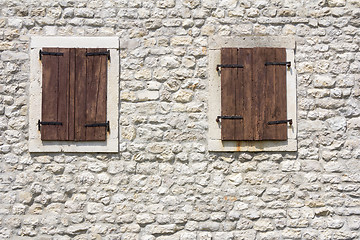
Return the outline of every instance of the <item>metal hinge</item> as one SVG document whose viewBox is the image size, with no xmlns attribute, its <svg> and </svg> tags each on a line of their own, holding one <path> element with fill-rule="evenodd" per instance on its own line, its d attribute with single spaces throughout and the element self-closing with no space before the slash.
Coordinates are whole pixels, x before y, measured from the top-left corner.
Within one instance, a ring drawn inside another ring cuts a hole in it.
<svg viewBox="0 0 360 240">
<path fill-rule="evenodd" d="M 109 132 L 110 132 L 110 128 L 109 121 L 108 121 L 104 123 L 96 123 L 90 124 L 86 124 L 85 127 L 101 127 L 105 126 L 106 127 L 106 131 Z"/>
<path fill-rule="evenodd" d="M 88 52 L 87 51 L 86 56 L 94 56 L 103 55 L 107 55 L 109 61 L 110 59 L 110 50 L 109 50 L 105 52 Z"/>
<path fill-rule="evenodd" d="M 243 65 L 233 64 L 218 64 L 216 67 L 216 71 L 219 71 L 221 67 L 222 68 L 241 68 L 245 67 Z"/>
<path fill-rule="evenodd" d="M 293 122 L 292 119 L 288 119 L 290 120 L 282 120 L 274 121 L 270 121 L 267 123 L 268 125 L 283 124 L 289 123 L 290 127 L 291 126 Z"/>
<path fill-rule="evenodd" d="M 221 121 L 219 120 L 222 119 L 243 119 L 243 117 L 241 116 L 236 116 L 238 115 L 233 116 L 229 116 L 223 115 L 225 116 L 217 116 L 216 121 L 217 122 Z"/>
<path fill-rule="evenodd" d="M 289 69 L 291 65 L 291 62 L 267 62 L 266 61 L 265 66 L 272 65 L 286 65 Z"/>
<path fill-rule="evenodd" d="M 39 59 L 42 60 L 42 55 L 46 55 L 57 56 L 63 56 L 64 54 L 65 53 L 57 52 L 48 52 L 40 50 L 39 53 Z"/>
<path fill-rule="evenodd" d="M 47 122 L 38 120 L 37 126 L 38 124 L 38 129 L 40 132 L 41 125 L 62 125 L 62 122 Z"/>
</svg>

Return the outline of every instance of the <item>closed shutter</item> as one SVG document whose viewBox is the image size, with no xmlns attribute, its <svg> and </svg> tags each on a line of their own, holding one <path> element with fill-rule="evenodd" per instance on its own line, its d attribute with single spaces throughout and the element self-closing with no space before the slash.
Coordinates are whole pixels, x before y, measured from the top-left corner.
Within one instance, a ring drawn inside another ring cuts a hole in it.
<svg viewBox="0 0 360 240">
<path fill-rule="evenodd" d="M 41 138 L 43 140 L 74 141 L 102 141 L 106 140 L 106 135 L 107 127 L 103 125 L 106 123 L 107 78 L 107 55 L 95 55 L 87 56 L 86 54 L 90 52 L 97 52 L 104 53 L 107 49 L 86 49 L 44 48 L 43 52 L 62 53 L 62 55 L 42 55 L 42 62 L 43 71 L 42 80 L 42 113 Z M 52 126 L 47 124 L 52 122 Z"/>
<path fill-rule="evenodd" d="M 75 104 L 76 112 L 75 110 L 76 128 L 76 141 L 101 141 L 106 140 L 106 132 L 107 128 L 104 126 L 98 126 L 86 127 L 86 125 L 90 126 L 96 124 L 102 124 L 106 123 L 107 79 L 107 55 L 95 55 L 87 56 L 86 53 L 102 52 L 106 52 L 106 49 L 77 49 L 76 58 L 76 64 L 77 68 L 76 75 L 76 99 Z"/>
<path fill-rule="evenodd" d="M 242 66 L 244 67 L 229 68 L 225 67 L 221 69 L 221 114 L 224 116 L 242 116 L 243 118 L 228 119 L 224 118 L 221 122 L 221 134 L 222 140 L 287 140 L 287 124 L 280 124 L 268 125 L 268 121 L 286 120 L 286 67 L 283 65 L 264 65 L 268 62 L 286 62 L 286 53 L 285 49 L 266 48 L 223 48 L 221 51 L 221 63 L 224 65 L 228 64 Z"/>
<path fill-rule="evenodd" d="M 69 98 L 69 80 L 68 76 L 69 72 L 69 49 L 45 48 L 42 50 L 48 53 L 61 53 L 64 55 L 42 55 L 42 65 L 43 69 L 42 74 L 42 113 L 41 120 L 46 123 L 41 126 L 41 140 L 69 140 L 69 129 L 68 118 L 69 108 L 68 104 Z"/>
<path fill-rule="evenodd" d="M 284 65 L 266 65 L 265 68 L 265 72 L 266 80 L 264 92 L 263 106 L 260 111 L 264 113 L 262 140 L 287 140 L 287 124 L 276 124 L 270 125 L 267 123 L 272 121 L 287 120 L 287 108 L 286 85 L 286 72 L 287 67 Z M 286 62 L 286 49 L 274 48 L 265 48 L 266 62 Z"/>
</svg>

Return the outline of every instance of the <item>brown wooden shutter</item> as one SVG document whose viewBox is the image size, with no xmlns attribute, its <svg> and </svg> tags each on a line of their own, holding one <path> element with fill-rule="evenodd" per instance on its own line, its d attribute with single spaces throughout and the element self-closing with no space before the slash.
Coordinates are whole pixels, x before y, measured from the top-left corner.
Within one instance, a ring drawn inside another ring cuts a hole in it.
<svg viewBox="0 0 360 240">
<path fill-rule="evenodd" d="M 221 114 L 227 116 L 242 116 L 244 119 L 222 119 L 221 124 L 222 140 L 287 140 L 287 124 L 273 125 L 268 125 L 268 121 L 286 120 L 286 66 L 282 65 L 273 65 L 265 66 L 266 62 L 286 62 L 286 54 L 285 49 L 263 48 L 223 48 L 221 51 L 221 63 L 243 65 L 243 68 L 221 68 L 221 106 L 222 110 Z"/>
<path fill-rule="evenodd" d="M 286 85 L 286 75 L 287 67 L 283 65 L 269 65 L 265 67 L 266 76 L 265 91 L 264 100 L 266 107 L 263 112 L 264 112 L 263 133 L 262 138 L 264 140 L 287 140 L 287 124 L 280 124 L 268 125 L 267 123 L 270 121 L 287 120 L 287 108 Z M 274 48 L 266 48 L 265 50 L 266 62 L 286 62 L 286 49 Z"/>
<path fill-rule="evenodd" d="M 68 105 L 69 97 L 69 49 L 45 48 L 42 51 L 54 53 L 63 53 L 63 56 L 49 55 L 42 55 L 42 65 L 43 69 L 42 76 L 42 109 L 41 122 L 55 122 L 63 124 L 61 125 L 41 125 L 41 140 L 69 140 L 68 132 L 69 134 L 68 115 L 69 109 Z"/>
<path fill-rule="evenodd" d="M 99 123 L 106 123 L 106 116 L 107 82 L 107 55 L 102 55 L 86 56 L 86 53 L 93 52 L 106 52 L 106 49 L 76 49 L 76 69 L 75 110 L 75 141 L 102 141 L 106 140 L 106 126 L 88 127 L 84 126 Z"/>
<path fill-rule="evenodd" d="M 41 140 L 74 141 L 102 141 L 106 140 L 106 136 L 107 126 L 84 127 L 88 124 L 106 123 L 107 77 L 107 55 L 86 56 L 86 52 L 106 52 L 106 49 L 86 49 L 44 48 L 43 51 L 54 53 L 62 53 L 62 56 L 50 55 L 42 55 L 42 64 L 43 68 L 42 81 L 42 122 L 54 122 L 63 124 L 61 125 L 41 125 Z"/>
</svg>

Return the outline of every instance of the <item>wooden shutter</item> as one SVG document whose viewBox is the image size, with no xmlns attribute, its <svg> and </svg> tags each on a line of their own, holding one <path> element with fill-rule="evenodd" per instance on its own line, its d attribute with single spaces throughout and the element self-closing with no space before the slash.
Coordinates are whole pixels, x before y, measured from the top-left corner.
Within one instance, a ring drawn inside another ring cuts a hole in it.
<svg viewBox="0 0 360 240">
<path fill-rule="evenodd" d="M 107 77 L 107 55 L 102 55 L 86 56 L 86 52 L 106 52 L 106 49 L 44 48 L 43 51 L 50 52 L 63 53 L 63 56 L 49 55 L 42 55 L 42 65 L 43 69 L 42 80 L 42 122 L 61 122 L 62 125 L 41 125 L 41 140 L 76 141 L 102 141 L 106 140 L 106 132 L 107 128 L 105 126 L 85 127 L 87 124 L 106 123 Z"/>
<path fill-rule="evenodd" d="M 88 127 L 84 126 L 99 123 L 106 123 L 107 78 L 107 55 L 102 55 L 86 56 L 86 53 L 93 52 L 106 52 L 106 49 L 76 49 L 76 75 L 75 104 L 75 141 L 102 141 L 106 140 L 106 126 Z"/>
<path fill-rule="evenodd" d="M 56 55 L 42 55 L 42 65 L 43 69 L 42 74 L 42 109 L 41 122 L 54 122 L 63 124 L 61 125 L 41 125 L 41 140 L 69 140 L 69 126 L 68 117 L 69 109 L 68 105 L 69 97 L 69 49 L 48 48 L 44 48 L 43 51 L 53 53 L 62 53 L 62 56 Z"/>
<path fill-rule="evenodd" d="M 266 107 L 261 110 L 264 114 L 263 129 L 262 140 L 287 140 L 287 124 L 280 124 L 268 125 L 267 123 L 270 121 L 287 120 L 287 108 L 286 85 L 286 75 L 287 67 L 283 65 L 266 65 L 265 70 L 266 80 L 264 93 L 265 93 L 263 101 Z M 286 49 L 274 48 L 266 48 L 265 50 L 266 62 L 286 62 Z"/>
<path fill-rule="evenodd" d="M 287 140 L 287 124 L 275 125 L 268 125 L 268 121 L 286 120 L 286 66 L 282 65 L 273 65 L 265 66 L 266 62 L 286 62 L 286 54 L 285 49 L 261 48 L 223 48 L 221 51 L 221 64 L 230 64 L 243 65 L 243 68 L 221 68 L 221 114 L 227 116 L 242 116 L 244 119 L 222 119 L 221 124 L 221 130 L 222 140 Z"/>
</svg>

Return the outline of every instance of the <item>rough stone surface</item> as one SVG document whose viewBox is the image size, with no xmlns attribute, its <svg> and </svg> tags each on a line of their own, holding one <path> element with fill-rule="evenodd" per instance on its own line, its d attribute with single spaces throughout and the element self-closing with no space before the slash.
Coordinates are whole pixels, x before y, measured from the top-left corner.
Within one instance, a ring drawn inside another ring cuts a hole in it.
<svg viewBox="0 0 360 240">
<path fill-rule="evenodd" d="M 0 5 L 0 239 L 139 239 L 143 240 L 310 239 L 360 239 L 359 203 L 360 191 L 360 56 L 359 52 L 360 34 L 360 4 L 358 0 L 296 1 L 181 0 L 59 1 L 6 1 L 2 0 Z M 120 150 L 118 154 L 59 153 L 29 154 L 28 149 L 28 120 L 28 96 L 33 94 L 29 88 L 29 74 L 30 70 L 29 47 L 30 36 L 118 36 L 120 40 Z M 209 152 L 207 146 L 208 116 L 209 71 L 208 44 L 209 37 L 224 36 L 235 38 L 240 35 L 282 36 L 290 35 L 296 38 L 295 63 L 297 71 L 298 129 L 298 152 L 229 153 Z"/>
</svg>

